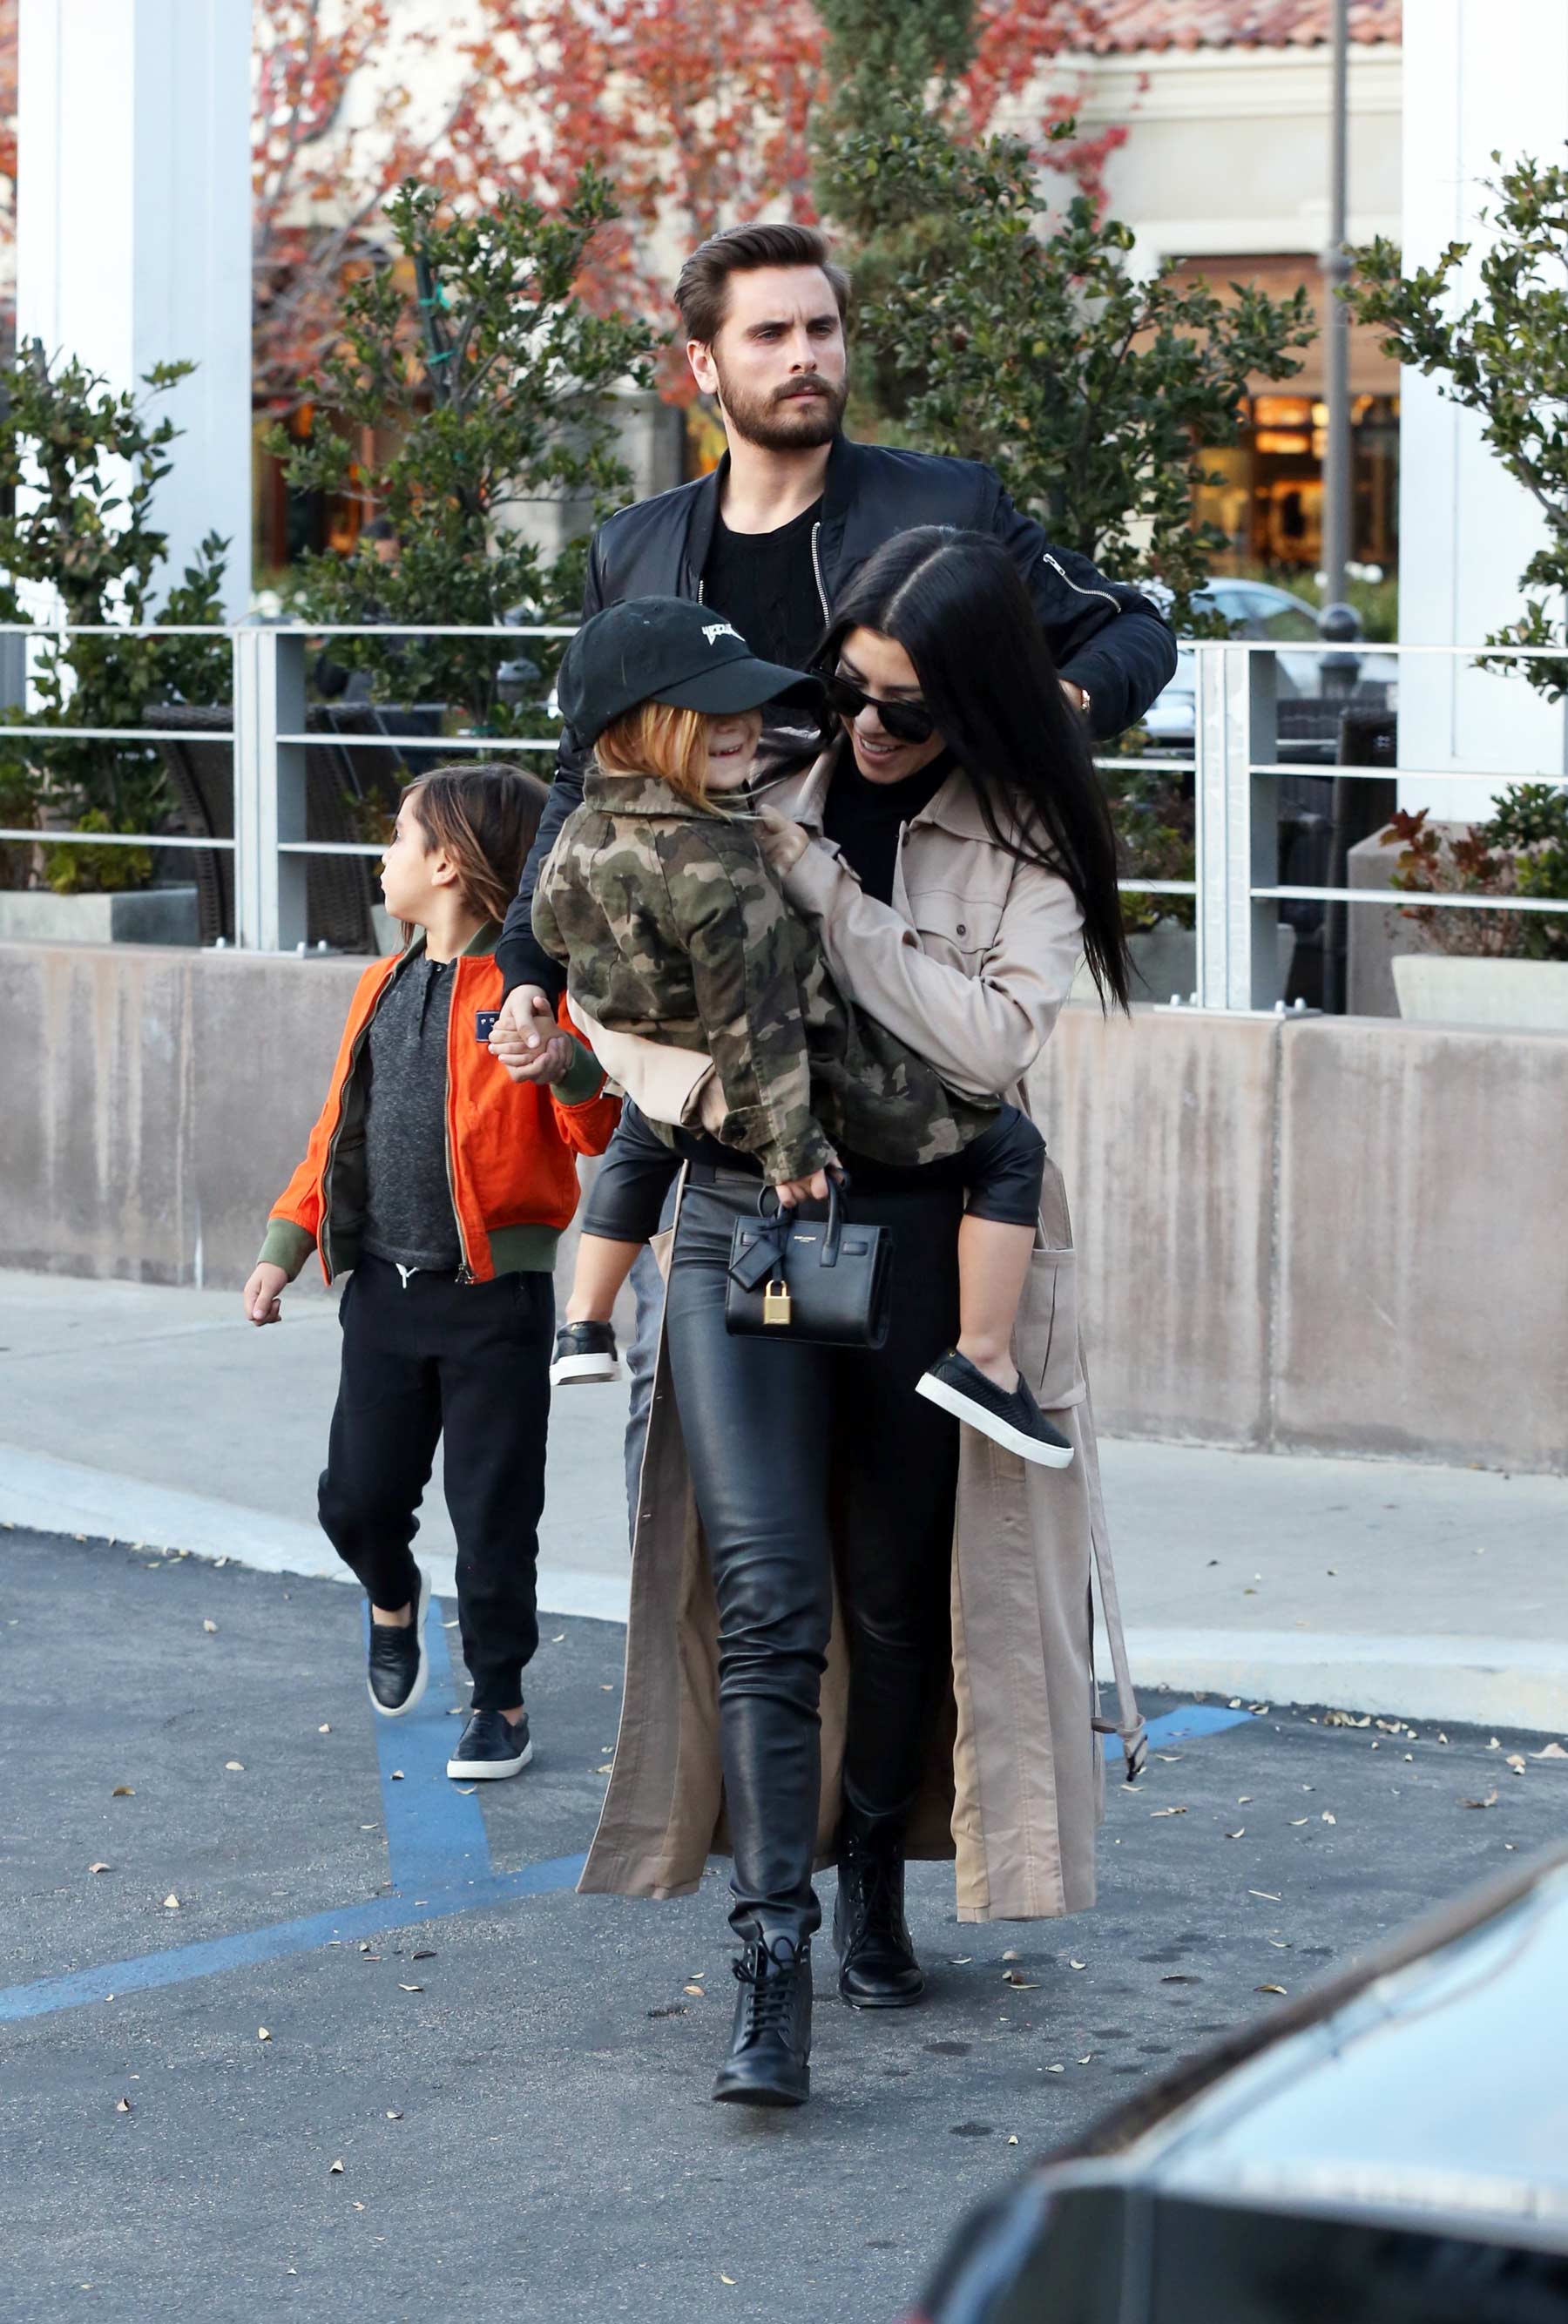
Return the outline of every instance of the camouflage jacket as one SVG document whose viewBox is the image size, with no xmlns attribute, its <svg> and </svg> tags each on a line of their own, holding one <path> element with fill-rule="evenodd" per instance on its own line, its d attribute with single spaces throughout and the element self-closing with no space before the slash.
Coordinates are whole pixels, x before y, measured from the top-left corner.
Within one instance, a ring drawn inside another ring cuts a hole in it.
<svg viewBox="0 0 1568 2324">
<path fill-rule="evenodd" d="M 718 815 L 688 804 L 658 779 L 607 775 L 595 768 L 538 881 L 533 905 L 533 933 L 546 951 L 567 964 L 568 994 L 603 1026 L 711 1056 L 726 1102 L 721 1139 L 757 1157 L 772 1181 L 804 1176 L 845 1148 L 895 1167 L 917 1167 L 956 1153 L 995 1118 L 996 1103 L 955 1095 L 925 1060 L 846 999 L 833 979 L 811 927 L 786 902 L 744 805 Z"/>
</svg>

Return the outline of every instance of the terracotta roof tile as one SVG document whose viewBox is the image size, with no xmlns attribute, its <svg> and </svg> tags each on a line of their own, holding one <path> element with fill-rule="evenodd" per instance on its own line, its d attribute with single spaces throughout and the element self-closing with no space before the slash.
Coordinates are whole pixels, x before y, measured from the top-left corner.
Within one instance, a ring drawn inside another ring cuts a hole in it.
<svg viewBox="0 0 1568 2324">
<path fill-rule="evenodd" d="M 1104 54 L 1139 51 L 1195 50 L 1205 47 L 1304 48 L 1326 43 L 1331 36 L 1332 0 L 1085 0 L 1081 51 Z M 1350 34 L 1352 42 L 1370 45 L 1400 41 L 1402 0 L 1350 0 Z"/>
</svg>

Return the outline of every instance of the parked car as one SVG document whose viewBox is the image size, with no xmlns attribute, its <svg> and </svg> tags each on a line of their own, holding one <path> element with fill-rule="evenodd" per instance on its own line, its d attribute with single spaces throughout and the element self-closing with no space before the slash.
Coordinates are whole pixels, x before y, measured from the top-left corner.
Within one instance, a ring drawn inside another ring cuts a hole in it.
<svg viewBox="0 0 1568 2324">
<path fill-rule="evenodd" d="M 1334 655 L 1329 684 L 1324 679 L 1325 655 L 1287 650 L 1292 644 L 1323 646 L 1316 610 L 1306 601 L 1274 586 L 1230 576 L 1215 576 L 1193 600 L 1200 612 L 1222 614 L 1233 637 L 1268 641 L 1280 648 L 1277 696 L 1281 702 L 1316 701 L 1337 691 L 1340 698 L 1390 705 L 1398 669 L 1395 656 L 1359 648 Z M 1195 728 L 1196 659 L 1189 647 L 1179 650 L 1177 671 L 1142 721 L 1153 750 L 1187 754 L 1193 748 Z M 1158 584 L 1145 584 L 1146 594 L 1168 608 L 1171 594 Z"/>
<path fill-rule="evenodd" d="M 969 2220 L 957 2234 L 916 2315 L 927 2324 L 1564 2324 L 1568 2301 L 1568 1851 L 1561 1848 L 1424 1921 L 1344 1975 L 1185 2063 Z"/>
</svg>

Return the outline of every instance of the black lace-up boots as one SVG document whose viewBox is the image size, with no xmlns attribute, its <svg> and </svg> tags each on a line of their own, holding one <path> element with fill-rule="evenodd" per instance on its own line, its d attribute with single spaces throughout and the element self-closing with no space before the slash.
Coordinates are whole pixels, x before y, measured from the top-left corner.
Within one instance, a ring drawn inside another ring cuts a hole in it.
<svg viewBox="0 0 1568 2324">
<path fill-rule="evenodd" d="M 838 1892 L 834 1918 L 834 1940 L 840 1960 L 839 1990 L 845 2002 L 861 2009 L 911 2006 L 924 1993 L 926 1978 L 913 1950 L 904 1914 L 904 1858 L 899 1834 L 847 1812 L 841 1844 Z"/>
<path fill-rule="evenodd" d="M 770 2107 L 798 2107 L 808 2099 L 812 1997 L 809 1941 L 795 1943 L 781 1934 L 768 1941 L 748 1943 L 733 1967 L 739 1987 L 730 2052 L 715 2083 L 712 2097 L 717 2101 Z"/>
</svg>

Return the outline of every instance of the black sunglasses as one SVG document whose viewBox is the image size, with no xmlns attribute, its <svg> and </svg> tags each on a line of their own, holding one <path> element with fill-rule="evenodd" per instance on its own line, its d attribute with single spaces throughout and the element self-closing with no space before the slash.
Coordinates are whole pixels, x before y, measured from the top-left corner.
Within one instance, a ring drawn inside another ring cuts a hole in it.
<svg viewBox="0 0 1568 2324">
<path fill-rule="evenodd" d="M 871 696 L 841 672 L 834 672 L 824 680 L 827 700 L 835 714 L 852 724 L 867 706 L 874 708 L 883 730 L 893 739 L 909 744 L 923 744 L 937 731 L 934 715 L 923 703 L 888 701 Z"/>
</svg>

